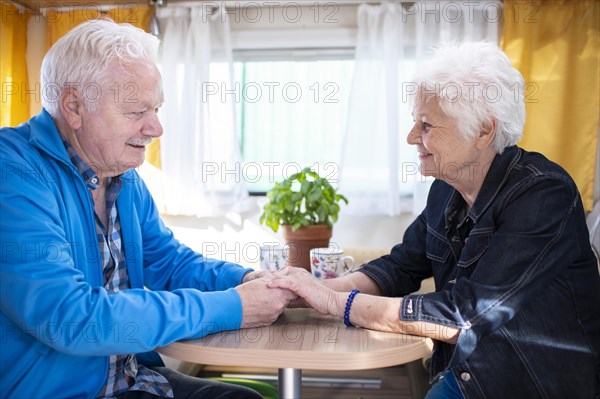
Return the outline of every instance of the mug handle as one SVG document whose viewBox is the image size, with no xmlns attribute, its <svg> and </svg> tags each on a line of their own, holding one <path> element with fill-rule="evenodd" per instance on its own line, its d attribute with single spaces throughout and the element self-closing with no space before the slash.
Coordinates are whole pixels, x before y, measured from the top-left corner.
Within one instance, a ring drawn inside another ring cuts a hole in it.
<svg viewBox="0 0 600 399">
<path fill-rule="evenodd" d="M 351 255 L 347 255 L 342 258 L 342 262 L 344 265 L 344 271 L 342 275 L 343 276 L 353 271 L 354 271 L 356 264 L 355 260 Z M 347 260 L 351 260 L 351 264 L 347 264 Z"/>
</svg>

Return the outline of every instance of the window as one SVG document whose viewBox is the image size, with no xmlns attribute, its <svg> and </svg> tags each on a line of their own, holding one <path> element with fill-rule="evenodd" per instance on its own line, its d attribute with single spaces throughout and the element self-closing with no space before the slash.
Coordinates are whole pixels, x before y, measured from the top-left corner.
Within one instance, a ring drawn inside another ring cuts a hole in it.
<svg viewBox="0 0 600 399">
<path fill-rule="evenodd" d="M 244 178 L 250 193 L 264 193 L 278 181 L 307 166 L 311 167 L 329 177 L 337 174 L 341 156 L 342 142 L 347 116 L 348 101 L 354 64 L 350 54 L 332 52 L 315 59 L 296 59 L 283 57 L 276 51 L 269 56 L 263 56 L 261 60 L 239 60 L 234 63 L 234 84 L 241 94 L 237 102 L 238 131 L 242 153 Z"/>
<path fill-rule="evenodd" d="M 241 96 L 236 101 L 237 126 L 243 161 L 243 173 L 247 188 L 251 194 L 264 194 L 274 183 L 306 166 L 312 166 L 328 178 L 337 175 L 342 152 L 342 142 L 346 125 L 348 104 L 354 69 L 354 51 L 356 43 L 356 16 L 357 4 L 341 4 L 337 2 L 316 2 L 304 5 L 293 3 L 282 5 L 270 3 L 258 8 L 260 2 L 228 8 L 231 27 L 234 64 L 234 83 Z"/>
</svg>

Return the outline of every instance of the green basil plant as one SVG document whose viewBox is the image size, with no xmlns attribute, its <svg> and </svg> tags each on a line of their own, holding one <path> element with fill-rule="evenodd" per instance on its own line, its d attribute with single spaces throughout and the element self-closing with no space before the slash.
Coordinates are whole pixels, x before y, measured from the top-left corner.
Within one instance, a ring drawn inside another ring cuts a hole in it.
<svg viewBox="0 0 600 399">
<path fill-rule="evenodd" d="M 268 203 L 263 208 L 263 213 L 260 218 L 260 224 L 264 223 L 271 228 L 274 232 L 278 231 L 280 225 L 291 225 L 293 232 L 304 226 L 320 224 L 326 224 L 330 229 L 337 220 L 341 201 L 348 203 L 347 198 L 337 192 L 327 179 L 322 177 L 316 172 L 308 167 L 299 172 L 292 175 L 280 182 L 276 182 L 274 187 L 267 192 Z"/>
</svg>

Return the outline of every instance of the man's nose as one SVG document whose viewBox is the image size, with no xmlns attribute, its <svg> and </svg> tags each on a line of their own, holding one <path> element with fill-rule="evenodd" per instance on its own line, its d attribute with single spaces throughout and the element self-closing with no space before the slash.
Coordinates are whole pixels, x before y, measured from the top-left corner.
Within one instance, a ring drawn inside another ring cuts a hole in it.
<svg viewBox="0 0 600 399">
<path fill-rule="evenodd" d="M 161 124 L 157 114 L 153 112 L 153 114 L 149 116 L 149 120 L 145 124 L 142 133 L 145 135 L 156 138 L 161 136 L 163 133 L 163 128 Z"/>
</svg>

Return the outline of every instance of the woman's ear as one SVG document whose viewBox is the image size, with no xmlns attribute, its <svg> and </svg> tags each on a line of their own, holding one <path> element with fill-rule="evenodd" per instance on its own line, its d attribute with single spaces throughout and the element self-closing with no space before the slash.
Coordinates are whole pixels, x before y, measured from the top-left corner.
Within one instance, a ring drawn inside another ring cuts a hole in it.
<svg viewBox="0 0 600 399">
<path fill-rule="evenodd" d="M 482 150 L 492 145 L 494 141 L 496 135 L 498 124 L 497 120 L 494 118 L 490 118 L 488 121 L 484 122 L 481 128 L 477 138 L 476 145 L 478 149 Z"/>
<path fill-rule="evenodd" d="M 84 105 L 80 94 L 76 88 L 72 87 L 67 87 L 60 92 L 60 101 L 59 106 L 61 114 L 71 129 L 76 130 L 80 128 L 82 123 L 82 117 L 81 112 Z"/>
</svg>

